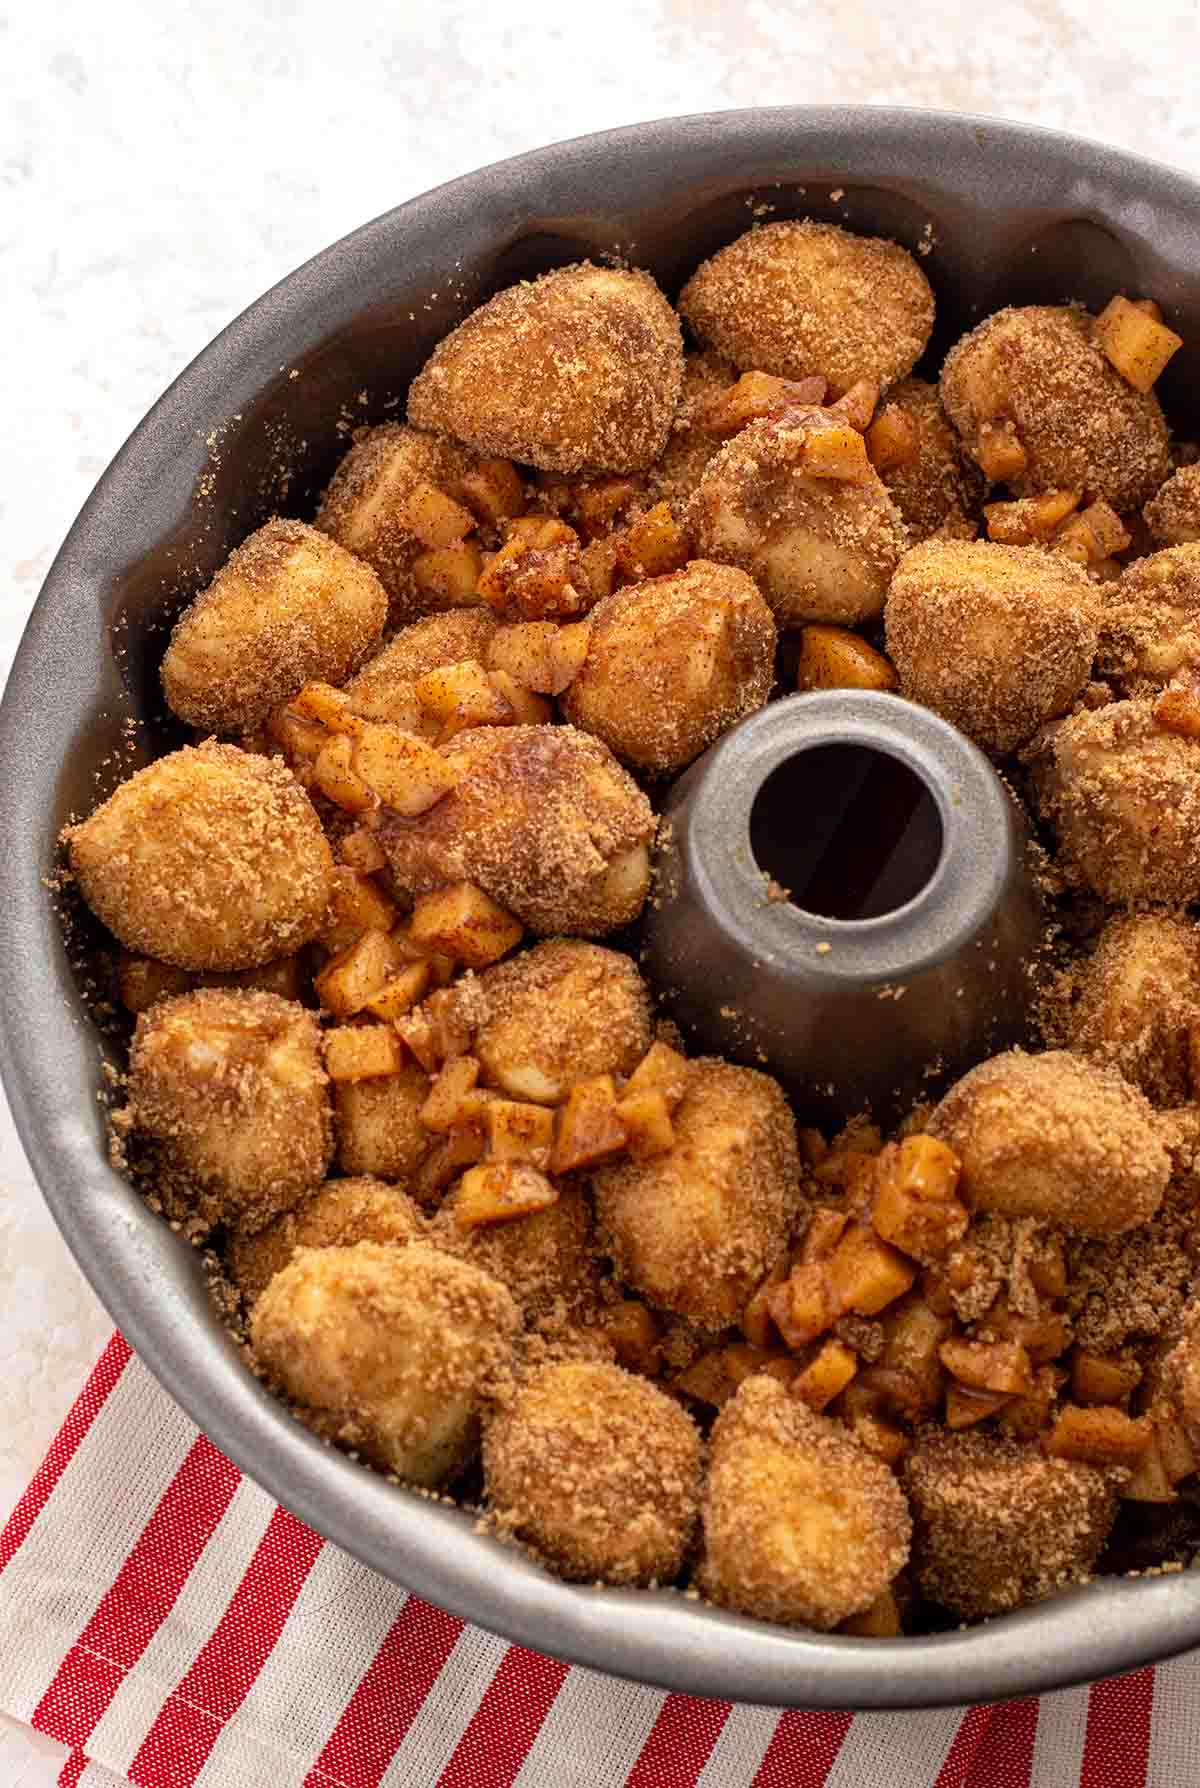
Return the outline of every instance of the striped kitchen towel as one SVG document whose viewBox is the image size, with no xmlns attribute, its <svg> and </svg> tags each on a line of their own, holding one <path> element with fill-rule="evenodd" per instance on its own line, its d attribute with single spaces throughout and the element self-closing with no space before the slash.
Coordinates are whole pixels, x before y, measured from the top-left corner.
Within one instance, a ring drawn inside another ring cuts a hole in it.
<svg viewBox="0 0 1200 1788">
<path fill-rule="evenodd" d="M 1181 1788 L 1200 1779 L 1200 1654 L 1092 1687 L 996 1706 L 882 1716 L 790 1711 L 688 1698 L 565 1665 L 471 1627 L 381 1579 L 275 1505 L 199 1433 L 116 1334 L 0 1539 L 0 1708 L 72 1748 L 59 1781 L 77 1788 L 469 1788 L 1065 1788 Z"/>
</svg>

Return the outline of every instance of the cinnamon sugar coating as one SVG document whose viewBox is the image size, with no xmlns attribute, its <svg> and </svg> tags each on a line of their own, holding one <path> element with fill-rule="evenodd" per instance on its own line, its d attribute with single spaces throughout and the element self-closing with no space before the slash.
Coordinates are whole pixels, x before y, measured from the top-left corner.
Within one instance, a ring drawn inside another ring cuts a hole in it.
<svg viewBox="0 0 1200 1788">
<path fill-rule="evenodd" d="M 360 1241 L 400 1244 L 423 1238 L 426 1224 L 416 1205 L 401 1188 L 367 1176 L 328 1179 L 311 1195 L 255 1233 L 240 1231 L 233 1235 L 225 1256 L 231 1278 L 251 1305 L 274 1276 L 285 1267 L 298 1247 L 315 1248 L 351 1245 Z"/>
</svg>

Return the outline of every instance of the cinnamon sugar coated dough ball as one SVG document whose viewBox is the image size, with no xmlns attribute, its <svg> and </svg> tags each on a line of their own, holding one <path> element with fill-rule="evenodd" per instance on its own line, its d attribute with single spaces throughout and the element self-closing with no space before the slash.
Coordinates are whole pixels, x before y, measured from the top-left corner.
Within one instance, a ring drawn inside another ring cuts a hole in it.
<svg viewBox="0 0 1200 1788">
<path fill-rule="evenodd" d="M 187 609 L 175 626 L 161 669 L 164 694 L 171 709 L 193 727 L 226 733 L 251 729 L 312 679 L 340 685 L 380 643 L 388 610 L 387 593 L 371 568 L 325 535 L 303 523 L 275 518 L 256 531 L 231 555 L 206 590 Z"/>
<path fill-rule="evenodd" d="M 603 743 L 567 725 L 483 727 L 461 732 L 442 748 L 442 755 L 463 774 L 458 786 L 415 821 L 386 814 L 376 834 L 400 887 L 418 894 L 461 879 L 472 881 L 535 932 L 600 935 L 632 921 L 642 909 L 649 884 L 648 847 L 656 826 L 648 799 Z"/>
<path fill-rule="evenodd" d="M 279 1270 L 287 1265 L 297 1247 L 317 1248 L 348 1245 L 361 1241 L 398 1244 L 421 1239 L 425 1231 L 424 1219 L 414 1203 L 400 1188 L 366 1176 L 327 1180 L 317 1191 L 255 1233 L 237 1232 L 232 1238 L 225 1258 L 229 1274 L 248 1302 L 253 1302 Z"/>
<path fill-rule="evenodd" d="M 1088 499 L 1102 498 L 1120 511 L 1138 506 L 1151 496 L 1171 471 L 1167 425 L 1155 394 L 1137 392 L 1109 363 L 1094 338 L 1094 318 L 1080 307 L 1032 306 L 1000 310 L 959 341 L 946 357 L 940 383 L 942 402 L 970 454 L 978 458 L 981 424 L 1010 422 L 1028 458 L 1025 470 L 1010 486 L 1019 495 L 1062 489 L 1081 490 Z"/>
<path fill-rule="evenodd" d="M 591 1181 L 602 1240 L 614 1259 L 619 1277 L 656 1306 L 714 1328 L 736 1321 L 748 1298 L 780 1255 L 799 1204 L 800 1169 L 793 1115 L 777 1083 L 767 1075 L 713 1058 L 690 1062 L 684 1098 L 673 1116 L 674 1142 L 669 1151 L 643 1160 L 626 1159 L 594 1171 Z"/>
<path fill-rule="evenodd" d="M 1170 1162 L 1150 1106 L 1142 1094 L 1114 1071 L 1063 1050 L 1028 1056 L 1015 1049 L 978 1065 L 955 1084 L 936 1108 L 926 1126 L 928 1133 L 949 1144 L 963 1163 L 959 1194 L 973 1210 L 1032 1217 L 1084 1235 L 1108 1236 L 1147 1222 L 1160 1207 L 1170 1174 Z"/>
<path fill-rule="evenodd" d="M 938 1433 L 920 1438 L 904 1463 L 903 1476 L 913 1515 L 913 1562 L 917 1581 L 925 1597 L 964 1619 L 980 1619 L 1033 1603 L 1090 1576 L 1117 1512 L 1114 1487 L 1104 1473 L 1092 1466 L 1044 1456 L 1037 1448 L 982 1433 Z"/>
<path fill-rule="evenodd" d="M 482 1011 L 474 1046 L 484 1081 L 517 1100 L 553 1105 L 563 1099 L 576 1079 L 631 1073 L 653 1043 L 651 996 L 633 960 L 626 954 L 573 938 L 551 939 L 487 970 L 477 982 Z"/>
<path fill-rule="evenodd" d="M 138 1019 L 130 1054 L 126 1124 L 151 1153 L 154 1187 L 170 1214 L 209 1225 L 223 1221 L 249 1232 L 258 1229 L 317 1189 L 328 1167 L 333 1147 L 329 1097 L 316 1018 L 297 1004 L 268 993 L 202 990 L 158 1002 Z"/>
<path fill-rule="evenodd" d="M 651 501 L 665 500 L 680 507 L 694 491 L 706 465 L 723 443 L 721 438 L 704 427 L 704 413 L 709 403 L 738 380 L 737 368 L 719 355 L 691 350 L 685 354 L 682 388 L 665 449 L 646 474 Z"/>
<path fill-rule="evenodd" d="M 1058 835 L 1058 865 L 1110 904 L 1154 903 L 1175 908 L 1200 899 L 1200 741 L 1160 729 L 1154 718 L 1154 698 L 1138 698 L 1076 713 L 1046 729 L 1029 752 L 1039 810 Z"/>
<path fill-rule="evenodd" d="M 212 742 L 172 752 L 129 778 L 85 821 L 68 829 L 69 861 L 87 903 L 127 949 L 190 970 L 232 970 L 256 966 L 300 949 L 322 928 L 333 883 L 333 858 L 310 800 L 288 770 L 276 761 Z"/>
<path fill-rule="evenodd" d="M 1144 518 L 1154 538 L 1166 546 L 1200 542 L 1200 463 L 1179 467 L 1162 485 L 1143 510 Z"/>
<path fill-rule="evenodd" d="M 1166 1108 L 1185 1104 L 1192 1096 L 1187 1028 L 1200 1020 L 1200 927 L 1182 915 L 1140 913 L 1110 917 L 1091 957 L 1073 972 L 1075 999 L 1065 1016 L 1063 1040 L 1070 1048 L 1117 1069 L 1156 1105 Z"/>
<path fill-rule="evenodd" d="M 429 484 L 459 502 L 461 477 L 478 466 L 478 457 L 460 446 L 398 423 L 385 423 L 360 432 L 326 488 L 315 519 L 315 526 L 373 568 L 390 598 L 389 625 L 395 627 L 424 613 L 450 605 L 417 585 L 412 574 L 413 564 L 427 548 L 410 527 L 406 506 L 417 485 Z"/>
<path fill-rule="evenodd" d="M 726 730 L 765 704 L 773 679 L 776 632 L 773 616 L 750 576 L 734 567 L 695 559 L 682 570 L 613 592 L 593 608 L 587 657 L 562 698 L 563 712 L 576 726 L 601 738 L 619 758 L 645 773 L 662 775 L 681 770 Z"/>
<path fill-rule="evenodd" d="M 499 624 L 489 610 L 481 607 L 449 610 L 420 618 L 401 628 L 381 651 L 371 659 L 343 688 L 359 712 L 390 717 L 389 705 L 398 699 L 406 703 L 412 700 L 412 684 L 431 671 L 469 660 L 483 661 Z"/>
<path fill-rule="evenodd" d="M 910 253 L 892 241 L 855 235 L 834 225 L 805 220 L 773 223 L 750 230 L 701 264 L 683 289 L 678 308 L 700 339 L 734 362 L 740 371 L 757 370 L 792 379 L 822 374 L 835 398 L 861 378 L 887 386 L 910 372 L 926 347 L 934 319 L 934 298 L 928 282 Z"/>
<path fill-rule="evenodd" d="M 897 407 L 916 429 L 916 456 L 911 462 L 882 471 L 881 478 L 904 521 L 914 545 L 943 530 L 949 536 L 970 538 L 975 529 L 987 483 L 977 467 L 965 456 L 958 435 L 946 416 L 936 385 L 917 378 L 907 378 L 886 393 L 885 405 Z"/>
<path fill-rule="evenodd" d="M 372 1176 L 388 1181 L 405 1180 L 418 1169 L 438 1139 L 421 1124 L 419 1113 L 429 1093 L 430 1077 L 414 1062 L 407 1062 L 398 1073 L 355 1081 L 341 1081 L 334 1086 L 335 1124 L 338 1163 L 343 1173 L 350 1176 Z"/>
<path fill-rule="evenodd" d="M 841 1424 L 810 1409 L 773 1378 L 761 1374 L 746 1380 L 718 1416 L 711 1435 L 708 1479 L 702 1507 L 704 1546 L 698 1586 L 717 1604 L 760 1618 L 827 1630 L 873 1603 L 907 1561 L 911 1526 L 905 1498 L 890 1468 L 856 1442 Z"/>
<path fill-rule="evenodd" d="M 909 541 L 899 512 L 873 469 L 861 481 L 805 476 L 799 469 L 805 441 L 812 432 L 837 425 L 826 411 L 793 409 L 781 417 L 754 422 L 737 434 L 709 461 L 685 517 L 700 556 L 743 568 L 755 578 L 782 628 L 813 620 L 854 626 L 882 612 L 887 586 Z"/>
<path fill-rule="evenodd" d="M 556 1202 L 538 1211 L 503 1222 L 459 1227 L 456 1218 L 458 1187 L 452 1188 L 429 1221 L 430 1240 L 446 1251 L 475 1264 L 506 1286 L 524 1317 L 533 1320 L 555 1313 L 575 1313 L 595 1296 L 596 1284 L 591 1251 L 591 1212 L 579 1187 L 563 1182 Z"/>
<path fill-rule="evenodd" d="M 1002 754 L 1016 750 L 1046 721 L 1068 709 L 1087 684 L 1098 644 L 1095 587 L 1082 567 L 1038 550 L 977 541 L 930 540 L 906 553 L 891 584 L 885 610 L 887 651 L 899 675 L 903 695 L 941 714 L 987 750 Z"/>
<path fill-rule="evenodd" d="M 1193 663 L 1200 663 L 1200 544 L 1183 544 L 1156 552 L 1127 565 L 1102 607 L 1097 670 L 1127 694 L 1143 693 L 1162 686 Z"/>
<path fill-rule="evenodd" d="M 401 1248 L 362 1241 L 352 1247 L 301 1248 L 257 1300 L 251 1323 L 251 1343 L 260 1362 L 320 1431 L 409 1483 L 432 1487 L 442 1483 L 469 1462 L 477 1440 L 481 1403 L 503 1385 L 520 1319 L 507 1290 L 487 1274 L 420 1241 Z"/>
<path fill-rule="evenodd" d="M 647 468 L 664 449 L 682 383 L 683 353 L 679 320 L 651 277 L 643 272 L 600 267 L 584 262 L 505 289 L 475 311 L 439 344 L 409 389 L 409 423 L 449 436 L 488 455 L 501 455 L 544 470 L 628 472 Z"/>
<path fill-rule="evenodd" d="M 693 1420 L 672 1399 L 645 1380 L 606 1362 L 568 1361 L 536 1369 L 485 1428 L 483 1452 L 486 1494 L 495 1519 L 566 1579 L 625 1585 L 669 1582 L 678 1574 L 697 1520 L 703 1446 Z"/>
</svg>

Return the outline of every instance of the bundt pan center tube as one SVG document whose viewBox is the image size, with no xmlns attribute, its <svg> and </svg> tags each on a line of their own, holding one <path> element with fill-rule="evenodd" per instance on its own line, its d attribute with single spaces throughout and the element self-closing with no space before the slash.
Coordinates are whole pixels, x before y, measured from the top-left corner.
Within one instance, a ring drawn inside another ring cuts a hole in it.
<svg viewBox="0 0 1200 1788">
<path fill-rule="evenodd" d="M 1030 863 L 1030 837 L 1017 804 L 976 746 L 932 713 L 891 694 L 830 690 L 775 701 L 718 741 L 677 782 L 665 809 L 655 891 L 645 919 L 646 967 L 667 1008 L 694 1043 L 777 1075 L 808 1122 L 836 1124 L 864 1110 L 889 1122 L 990 1054 L 1022 1040 L 1045 926 Z"/>
<path fill-rule="evenodd" d="M 406 386 L 441 337 L 493 291 L 551 267 L 613 252 L 652 271 L 672 297 L 703 258 L 744 232 L 755 216 L 812 217 L 931 249 L 923 261 L 939 308 L 929 369 L 958 336 L 1000 305 L 1081 299 L 1096 310 L 1116 291 L 1154 294 L 1185 342 L 1161 381 L 1164 402 L 1185 431 L 1199 423 L 1193 394 L 1200 386 L 1200 185 L 1178 172 L 1085 141 L 985 119 L 871 108 L 779 108 L 660 121 L 555 146 L 459 179 L 368 224 L 285 279 L 217 338 L 150 411 L 99 483 L 59 553 L 29 624 L 0 707 L 0 772 L 7 843 L 0 865 L 0 1065 L 24 1146 L 53 1213 L 83 1270 L 134 1347 L 211 1440 L 280 1502 L 369 1566 L 458 1615 L 557 1656 L 693 1694 L 775 1704 L 863 1709 L 947 1705 L 1027 1694 L 1133 1668 L 1200 1644 L 1200 1578 L 1194 1572 L 1097 1583 L 973 1629 L 899 1640 L 868 1640 L 769 1627 L 679 1596 L 565 1585 L 475 1528 L 471 1514 L 395 1487 L 314 1438 L 248 1372 L 209 1300 L 198 1256 L 107 1162 L 103 1051 L 46 887 L 67 817 L 89 812 L 131 768 L 130 728 L 143 761 L 181 741 L 163 713 L 157 672 L 171 622 L 243 538 L 275 512 L 307 517 L 345 447 L 344 426 L 402 415 Z M 877 1003 L 881 1041 L 913 995 Z M 796 870 L 781 864 L 762 874 L 786 886 Z"/>
</svg>

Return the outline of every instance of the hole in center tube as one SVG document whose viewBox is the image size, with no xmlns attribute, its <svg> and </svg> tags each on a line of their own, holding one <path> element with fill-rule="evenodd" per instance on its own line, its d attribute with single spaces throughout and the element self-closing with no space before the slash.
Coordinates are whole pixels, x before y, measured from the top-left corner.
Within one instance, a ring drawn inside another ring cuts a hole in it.
<svg viewBox="0 0 1200 1788">
<path fill-rule="evenodd" d="M 792 904 L 810 913 L 841 921 L 865 921 L 894 911 L 913 899 L 931 880 L 942 854 L 943 830 L 937 804 L 925 783 L 900 760 L 864 745 L 832 744 L 801 751 L 773 771 L 756 795 L 750 818 L 751 847 L 759 868 L 787 891 Z"/>
</svg>

